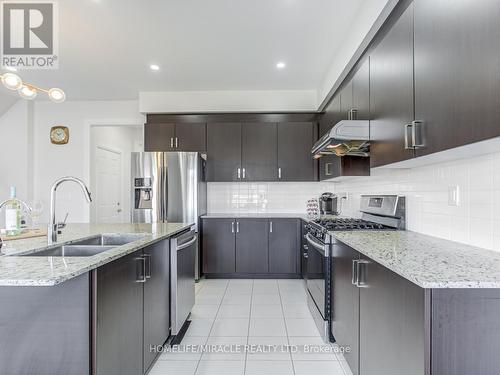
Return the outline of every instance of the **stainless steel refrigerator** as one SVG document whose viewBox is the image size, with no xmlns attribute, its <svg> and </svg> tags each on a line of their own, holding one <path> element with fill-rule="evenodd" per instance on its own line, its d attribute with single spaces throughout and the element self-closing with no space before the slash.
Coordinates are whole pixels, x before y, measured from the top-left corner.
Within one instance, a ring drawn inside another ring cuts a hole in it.
<svg viewBox="0 0 500 375">
<path fill-rule="evenodd" d="M 195 232 L 199 232 L 200 218 L 207 210 L 207 190 L 205 178 L 205 155 L 194 152 L 146 152 L 144 153 L 132 153 L 132 205 L 131 220 L 135 223 L 178 222 L 195 223 Z M 195 261 L 195 270 L 196 280 L 200 275 L 199 268 L 200 254 L 199 243 Z"/>
</svg>

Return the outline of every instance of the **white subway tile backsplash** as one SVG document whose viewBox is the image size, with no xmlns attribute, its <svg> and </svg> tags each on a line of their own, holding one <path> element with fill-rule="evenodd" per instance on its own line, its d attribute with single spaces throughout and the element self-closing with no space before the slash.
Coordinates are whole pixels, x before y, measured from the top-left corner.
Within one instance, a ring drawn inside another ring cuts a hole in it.
<svg viewBox="0 0 500 375">
<path fill-rule="evenodd" d="M 343 214 L 356 217 L 359 206 L 359 197 L 363 194 L 399 194 L 407 196 L 407 229 L 422 233 L 456 241 L 500 251 L 500 153 L 496 153 L 469 159 L 465 159 L 410 169 L 380 169 L 372 170 L 372 176 L 360 179 L 343 181 L 335 184 L 335 193 L 347 192 L 350 199 L 345 205 Z M 459 206 L 449 206 L 449 189 L 458 185 L 460 192 Z"/>
<path fill-rule="evenodd" d="M 339 182 L 305 182 L 301 183 L 281 182 L 259 183 L 208 183 L 208 213 L 305 213 L 306 201 L 325 192 L 346 193 L 348 198 L 342 205 L 342 214 L 348 216 L 359 217 L 360 196 L 364 194 L 399 194 L 407 196 L 407 229 L 447 239 L 500 251 L 500 153 L 410 169 L 380 169 L 372 170 L 372 176 L 355 178 Z M 459 206 L 449 205 L 449 190 L 458 185 L 460 192 Z"/>
<path fill-rule="evenodd" d="M 305 213 L 307 200 L 316 197 L 327 191 L 332 191 L 334 187 L 332 183 L 307 182 L 302 183 L 280 182 L 258 183 L 208 183 L 208 213 L 233 213 L 237 214 L 242 213 Z"/>
</svg>

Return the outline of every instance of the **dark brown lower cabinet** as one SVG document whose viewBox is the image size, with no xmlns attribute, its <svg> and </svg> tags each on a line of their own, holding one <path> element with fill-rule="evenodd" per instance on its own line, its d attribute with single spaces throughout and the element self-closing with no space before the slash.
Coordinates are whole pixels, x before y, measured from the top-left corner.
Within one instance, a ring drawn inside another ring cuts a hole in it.
<svg viewBox="0 0 500 375">
<path fill-rule="evenodd" d="M 360 253 L 341 243 L 337 243 L 333 248 L 332 256 L 334 260 L 332 262 L 332 284 L 331 288 L 333 305 L 331 310 L 332 332 L 336 343 L 341 347 L 350 348 L 349 352 L 345 352 L 344 356 L 353 374 L 354 375 L 359 375 L 359 332 L 359 288 L 352 283 L 352 277 L 353 261 L 359 260 Z"/>
<path fill-rule="evenodd" d="M 143 347 L 144 357 L 144 373 L 148 370 L 154 362 L 157 355 L 156 351 L 151 350 L 151 346 L 160 346 L 164 344 L 170 333 L 170 288 L 165 286 L 170 286 L 170 254 L 168 241 L 162 241 L 147 247 L 143 251 L 145 258 L 146 272 L 148 276 L 147 282 L 144 285 L 144 343 Z"/>
<path fill-rule="evenodd" d="M 251 274 L 266 274 L 269 272 L 268 251 L 268 238 L 267 234 L 268 226 L 268 221 L 260 219 L 237 219 L 236 226 L 236 273 Z"/>
<path fill-rule="evenodd" d="M 208 274 L 231 274 L 235 272 L 235 249 L 236 241 L 235 237 L 236 229 L 236 219 L 226 219 L 212 218 L 203 220 L 202 225 L 202 245 L 203 273 Z"/>
<path fill-rule="evenodd" d="M 142 249 L 136 252 L 98 268 L 96 275 L 97 280 L 96 307 L 97 326 L 96 330 L 95 367 L 97 375 L 134 375 L 143 374 L 143 284 L 136 282 L 138 278 L 138 273 L 142 272 Z"/>
<path fill-rule="evenodd" d="M 340 242 L 334 247 L 332 255 L 332 333 L 337 344 L 349 350 L 344 356 L 354 375 L 467 375 L 471 374 L 496 375 L 500 366 L 500 358 L 497 354 L 500 350 L 500 289 L 428 289 L 422 288 Z"/>
<path fill-rule="evenodd" d="M 380 374 L 389 375 L 426 375 L 425 339 L 426 307 L 425 300 L 426 290 L 405 279 L 379 264 L 361 256 L 366 263 L 362 263 L 360 268 L 362 281 L 359 288 L 359 373 L 363 375 L 376 375 Z"/>
<path fill-rule="evenodd" d="M 273 274 L 295 274 L 299 273 L 298 266 L 300 264 L 299 259 L 301 252 L 297 250 L 300 248 L 300 240 L 299 236 L 301 228 L 300 227 L 300 220 L 294 219 L 269 219 L 269 272 Z"/>
<path fill-rule="evenodd" d="M 152 245 L 98 268 L 93 275 L 95 288 L 94 294 L 95 301 L 94 308 L 96 321 L 94 334 L 96 339 L 95 352 L 95 374 L 100 375 L 133 375 L 144 374 L 151 366 L 159 352 L 151 351 L 150 346 L 163 345 L 170 335 L 169 295 L 170 291 L 169 250 L 169 240 L 167 239 Z"/>
<path fill-rule="evenodd" d="M 208 277 L 300 277 L 300 259 L 301 255 L 300 246 L 301 219 L 285 218 L 270 219 L 266 218 L 204 218 L 202 225 L 202 243 L 203 273 Z"/>
</svg>

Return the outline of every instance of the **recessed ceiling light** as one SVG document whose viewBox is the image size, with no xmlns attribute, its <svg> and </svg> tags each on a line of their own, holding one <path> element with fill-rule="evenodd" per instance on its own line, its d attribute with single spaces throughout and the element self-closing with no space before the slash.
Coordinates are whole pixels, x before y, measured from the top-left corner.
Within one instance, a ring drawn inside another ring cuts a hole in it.
<svg viewBox="0 0 500 375">
<path fill-rule="evenodd" d="M 159 65 L 155 64 L 151 64 L 150 67 L 151 70 L 154 71 L 159 71 L 160 69 Z"/>
<path fill-rule="evenodd" d="M 287 65 L 283 62 L 278 62 L 276 65 L 277 68 L 280 69 L 284 69 L 286 66 Z"/>
</svg>

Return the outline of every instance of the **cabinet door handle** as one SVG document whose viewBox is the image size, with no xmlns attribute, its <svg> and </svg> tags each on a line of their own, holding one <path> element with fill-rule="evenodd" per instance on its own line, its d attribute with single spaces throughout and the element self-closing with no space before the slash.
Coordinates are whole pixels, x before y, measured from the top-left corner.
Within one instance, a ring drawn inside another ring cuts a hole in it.
<svg viewBox="0 0 500 375">
<path fill-rule="evenodd" d="M 146 260 L 145 258 L 141 256 L 141 257 L 134 258 L 137 263 L 136 275 L 137 275 L 136 279 L 135 281 L 139 283 L 145 283 L 147 280 L 145 270 L 146 270 L 146 266 L 145 264 Z"/>
<path fill-rule="evenodd" d="M 410 145 L 409 137 L 408 134 L 408 130 L 411 129 L 413 133 L 412 127 L 413 129 L 413 125 L 410 123 L 411 124 L 406 124 L 404 127 L 404 133 L 405 149 L 408 150 L 413 150 L 413 145 Z"/>
<path fill-rule="evenodd" d="M 231 224 L 231 233 L 235 233 L 235 229 L 234 224 L 235 226 L 234 220 Z"/>
<path fill-rule="evenodd" d="M 357 286 L 358 280 L 358 264 L 359 260 L 352 260 L 352 278 L 351 282 L 352 284 L 353 285 Z"/>
<path fill-rule="evenodd" d="M 244 167 L 242 170 L 242 178 L 245 179 L 246 177 L 246 170 Z"/>
<path fill-rule="evenodd" d="M 423 148 L 425 147 L 425 143 L 423 139 L 423 123 L 424 122 L 416 120 L 412 122 L 412 146 L 414 149 L 419 148 Z M 419 132 L 419 136 L 417 137 L 417 129 Z M 417 139 L 418 137 L 420 142 L 418 143 L 417 144 Z"/>
<path fill-rule="evenodd" d="M 270 230 L 269 228 L 271 234 L 272 232 L 273 234 L 273 223 L 274 222 L 270 221 Z"/>
<path fill-rule="evenodd" d="M 237 178 L 240 179 L 241 179 L 241 168 L 238 168 L 237 171 Z"/>
<path fill-rule="evenodd" d="M 236 233 L 239 233 L 240 232 L 239 223 L 240 222 L 236 222 Z"/>
<path fill-rule="evenodd" d="M 151 277 L 151 254 L 144 254 L 143 256 L 145 260 L 145 277 L 146 279 L 150 279 Z"/>
<path fill-rule="evenodd" d="M 174 139 L 172 136 L 170 139 L 170 146 L 173 150 L 174 146 Z"/>
<path fill-rule="evenodd" d="M 278 169 L 278 179 L 281 179 L 282 177 L 282 170 L 280 166 Z"/>
<path fill-rule="evenodd" d="M 178 148 L 179 146 L 179 142 L 178 137 L 175 137 L 175 148 Z"/>
<path fill-rule="evenodd" d="M 371 263 L 370 261 L 366 260 L 358 260 L 356 264 L 356 268 L 357 278 L 356 286 L 360 288 L 369 286 L 368 285 L 366 279 L 366 271 L 367 265 Z"/>
<path fill-rule="evenodd" d="M 332 164 L 333 163 L 326 163 L 325 166 L 325 175 L 328 176 L 332 175 L 331 169 L 330 168 Z"/>
</svg>

